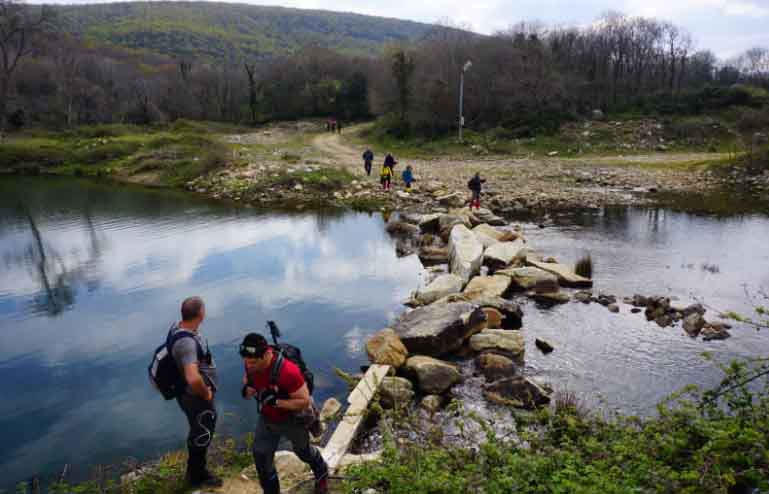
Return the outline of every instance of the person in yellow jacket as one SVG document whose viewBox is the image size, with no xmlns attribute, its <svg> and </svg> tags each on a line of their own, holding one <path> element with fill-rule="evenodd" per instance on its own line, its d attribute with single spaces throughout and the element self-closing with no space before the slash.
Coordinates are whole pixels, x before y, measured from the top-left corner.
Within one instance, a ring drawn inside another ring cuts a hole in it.
<svg viewBox="0 0 769 494">
<path fill-rule="evenodd" d="M 382 168 L 380 174 L 380 178 L 384 191 L 389 191 L 391 187 L 391 183 L 393 175 L 393 170 L 391 166 L 385 164 Z"/>
</svg>

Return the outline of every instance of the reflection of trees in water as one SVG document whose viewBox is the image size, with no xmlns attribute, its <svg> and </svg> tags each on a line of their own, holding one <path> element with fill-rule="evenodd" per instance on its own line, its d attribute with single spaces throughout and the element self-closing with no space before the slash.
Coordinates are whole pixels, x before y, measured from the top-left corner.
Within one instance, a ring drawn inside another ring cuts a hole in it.
<svg viewBox="0 0 769 494">
<path fill-rule="evenodd" d="M 74 305 L 77 293 L 75 288 L 78 283 L 84 283 L 90 292 L 99 288 L 99 281 L 97 275 L 102 253 L 102 242 L 95 228 L 90 211 L 87 207 L 84 214 L 89 237 L 88 253 L 84 261 L 77 261 L 69 268 L 57 250 L 45 241 L 34 217 L 26 206 L 20 204 L 19 208 L 29 224 L 33 240 L 19 255 L 6 257 L 6 262 L 20 264 L 31 268 L 32 274 L 40 284 L 40 292 L 32 298 L 33 311 L 55 316 Z"/>
<path fill-rule="evenodd" d="M 327 234 L 331 226 L 336 222 L 340 220 L 344 217 L 345 213 L 343 210 L 337 209 L 323 209 L 316 213 L 316 227 L 318 232 L 322 234 Z"/>
</svg>

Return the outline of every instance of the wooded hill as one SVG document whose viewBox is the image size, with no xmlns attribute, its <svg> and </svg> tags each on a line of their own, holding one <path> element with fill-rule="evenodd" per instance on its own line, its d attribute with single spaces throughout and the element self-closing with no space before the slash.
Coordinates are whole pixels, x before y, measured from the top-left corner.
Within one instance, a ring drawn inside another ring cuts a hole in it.
<svg viewBox="0 0 769 494">
<path fill-rule="evenodd" d="M 59 29 L 79 36 L 88 41 L 147 51 L 175 57 L 204 58 L 221 61 L 234 61 L 238 59 L 290 54 L 309 43 L 315 43 L 338 52 L 353 55 L 379 54 L 386 43 L 397 41 L 416 41 L 428 34 L 434 26 L 415 22 L 354 14 L 229 3 L 207 2 L 129 2 L 55 7 Z"/>
</svg>

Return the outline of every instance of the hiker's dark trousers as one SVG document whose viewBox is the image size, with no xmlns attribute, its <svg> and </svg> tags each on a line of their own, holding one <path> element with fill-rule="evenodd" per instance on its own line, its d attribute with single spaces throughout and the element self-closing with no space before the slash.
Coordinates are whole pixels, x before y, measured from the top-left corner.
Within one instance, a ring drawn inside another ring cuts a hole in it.
<svg viewBox="0 0 769 494">
<path fill-rule="evenodd" d="M 206 457 L 208 447 L 213 439 L 217 418 L 214 401 L 209 402 L 197 396 L 185 393 L 176 399 L 180 407 L 185 414 L 189 424 L 189 432 L 187 440 L 188 452 L 187 474 L 192 481 L 202 480 L 206 474 Z"/>
<path fill-rule="evenodd" d="M 274 456 L 282 436 L 291 442 L 295 454 L 312 469 L 314 475 L 317 480 L 325 478 L 328 474 L 328 468 L 319 450 L 311 445 L 308 431 L 303 426 L 290 419 L 284 422 L 278 423 L 268 421 L 260 414 L 257 421 L 252 451 L 256 468 L 262 488 L 265 494 L 276 494 L 280 492 L 280 485 L 274 462 Z"/>
</svg>

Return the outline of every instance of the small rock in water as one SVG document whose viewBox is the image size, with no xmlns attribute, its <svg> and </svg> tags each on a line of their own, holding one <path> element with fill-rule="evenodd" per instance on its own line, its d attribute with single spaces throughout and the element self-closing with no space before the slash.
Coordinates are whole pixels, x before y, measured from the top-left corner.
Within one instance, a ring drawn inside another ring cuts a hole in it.
<svg viewBox="0 0 769 494">
<path fill-rule="evenodd" d="M 620 311 L 619 306 L 615 303 L 611 304 L 610 303 L 607 307 L 608 310 L 613 313 L 619 313 Z"/>
<path fill-rule="evenodd" d="M 537 338 L 535 342 L 536 347 L 545 354 L 547 354 L 551 353 L 554 349 L 554 347 L 550 344 L 544 340 Z"/>
<path fill-rule="evenodd" d="M 728 338 L 732 335 L 725 329 L 729 325 L 717 324 L 710 324 L 703 328 L 700 334 L 704 341 L 719 340 L 723 340 Z"/>
<path fill-rule="evenodd" d="M 636 314 L 642 312 L 642 309 L 637 307 L 633 307 L 631 310 L 631 313 Z"/>
<path fill-rule="evenodd" d="M 592 302 L 592 293 L 588 291 L 577 291 L 574 296 L 574 300 L 585 304 L 588 304 Z"/>
<path fill-rule="evenodd" d="M 703 327 L 705 326 L 706 322 L 702 315 L 700 313 L 694 312 L 686 317 L 683 322 L 683 327 L 689 336 L 694 337 L 698 336 Z"/>
</svg>

